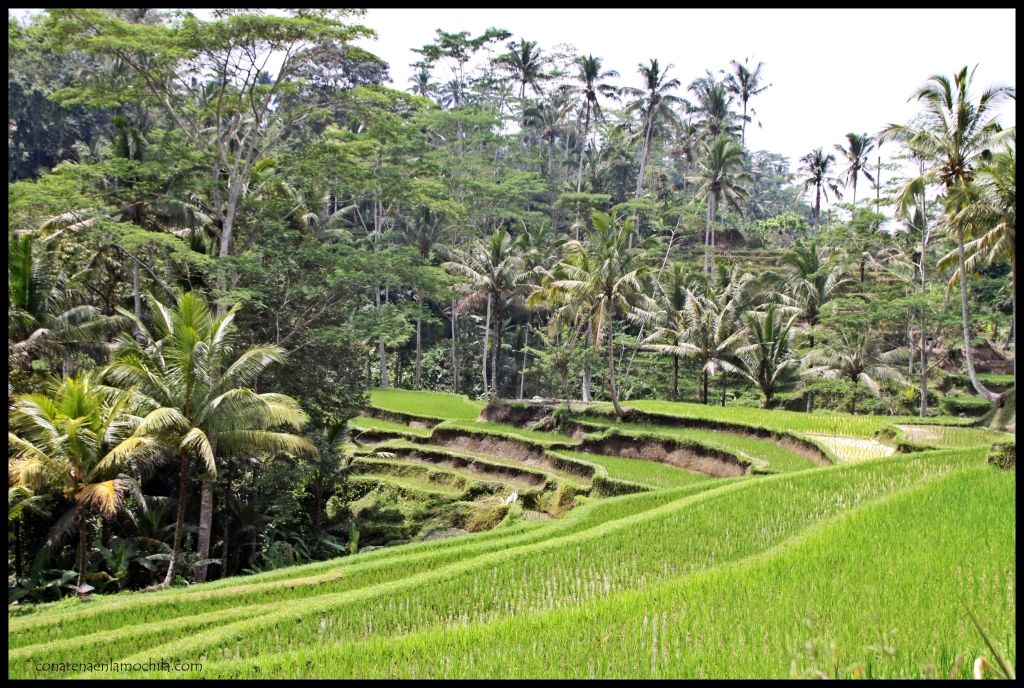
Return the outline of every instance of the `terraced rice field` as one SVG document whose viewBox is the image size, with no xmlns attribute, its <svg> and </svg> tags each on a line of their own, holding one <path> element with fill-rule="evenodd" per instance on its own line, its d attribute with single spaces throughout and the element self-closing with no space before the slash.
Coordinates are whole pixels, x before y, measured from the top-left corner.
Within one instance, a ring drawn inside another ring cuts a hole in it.
<svg viewBox="0 0 1024 688">
<path fill-rule="evenodd" d="M 857 417 L 846 426 L 829 416 L 806 415 L 798 428 L 787 427 L 789 416 L 749 415 L 750 409 L 676 408 L 660 422 L 638 423 L 593 415 L 560 418 L 560 432 L 539 431 L 533 422 L 479 422 L 480 406 L 459 397 L 387 390 L 371 396 L 379 417 L 362 417 L 352 426 L 375 440 L 356 445 L 355 476 L 361 490 L 384 490 L 396 500 L 473 505 L 515 494 L 524 507 L 557 516 L 546 520 L 505 519 L 491 530 L 385 548 L 324 562 L 167 591 L 106 596 L 85 604 L 70 600 L 10 614 L 9 677 L 72 676 L 46 669 L 87 655 L 135 664 L 153 658 L 201 663 L 189 673 L 147 668 L 81 674 L 99 677 L 488 678 L 969 677 L 975 657 L 993 655 L 964 610 L 970 607 L 1009 661 L 1015 664 L 1015 474 L 986 465 L 987 446 L 1001 437 L 971 428 L 934 426 L 955 448 L 850 458 L 815 437 L 885 445 L 874 437 L 882 421 Z M 734 426 L 693 427 L 679 418 L 727 422 Z M 413 432 L 396 417 L 432 419 Z"/>
</svg>

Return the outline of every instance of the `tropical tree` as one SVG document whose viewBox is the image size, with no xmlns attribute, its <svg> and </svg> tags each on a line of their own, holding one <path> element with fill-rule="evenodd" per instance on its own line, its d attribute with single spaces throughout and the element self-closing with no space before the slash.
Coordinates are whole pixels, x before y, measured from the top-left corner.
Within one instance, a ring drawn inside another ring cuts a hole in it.
<svg viewBox="0 0 1024 688">
<path fill-rule="evenodd" d="M 628 116 L 639 112 L 643 133 L 643 144 L 635 193 L 635 197 L 640 197 L 652 140 L 657 124 L 662 123 L 672 128 L 677 128 L 681 123 L 679 115 L 672 107 L 685 105 L 685 100 L 668 92 L 680 87 L 679 79 L 667 79 L 667 73 L 675 65 L 669 65 L 661 69 L 658 60 L 652 58 L 649 65 L 638 64 L 638 70 L 644 82 L 644 88 L 622 87 L 621 93 L 635 98 L 625 106 L 625 112 Z"/>
<path fill-rule="evenodd" d="M 59 538 L 61 529 L 75 523 L 79 538 L 78 567 L 78 586 L 85 582 L 88 545 L 88 517 L 95 512 L 106 520 L 112 519 L 121 506 L 123 496 L 130 490 L 137 491 L 137 485 L 122 473 L 127 457 L 113 450 L 121 438 L 130 433 L 137 418 L 132 416 L 132 394 L 99 384 L 89 372 L 76 376 L 50 379 L 45 393 L 17 395 L 9 415 L 9 477 L 12 484 L 37 492 L 43 490 L 55 491 L 74 504 L 68 516 L 59 520 L 51 533 L 51 539 Z"/>
<path fill-rule="evenodd" d="M 646 241 L 630 247 L 633 224 L 631 219 L 614 218 L 605 213 L 594 211 L 592 226 L 585 243 L 569 242 L 566 250 L 588 252 L 588 260 L 584 263 L 567 260 L 560 263 L 560 270 L 566 277 L 552 281 L 554 288 L 566 292 L 568 298 L 590 304 L 588 323 L 594 348 L 598 349 L 602 336 L 606 340 L 607 379 L 612 403 L 617 416 L 623 416 L 616 379 L 613 335 L 615 322 L 621 315 L 640 323 L 654 320 L 653 301 L 645 293 L 646 267 L 641 260 L 641 249 L 646 248 Z"/>
<path fill-rule="evenodd" d="M 697 97 L 692 109 L 697 119 L 697 128 L 705 144 L 709 145 L 723 134 L 733 136 L 739 126 L 735 123 L 736 115 L 731 109 L 732 97 L 726 84 L 715 79 L 709 71 L 706 76 L 697 78 L 690 84 L 689 89 Z"/>
<path fill-rule="evenodd" d="M 702 158 L 698 160 L 699 172 L 693 179 L 701 184 L 694 198 L 705 197 L 707 204 L 707 214 L 705 238 L 704 273 L 708 275 L 710 270 L 709 253 L 715 242 L 715 222 L 718 213 L 719 203 L 724 199 L 730 206 L 739 211 L 742 203 L 748 196 L 743 184 L 751 181 L 751 175 L 744 170 L 745 156 L 741 147 L 734 139 L 726 134 L 720 134 L 711 144 Z"/>
<path fill-rule="evenodd" d="M 544 94 L 540 83 L 548 77 L 544 72 L 544 61 L 536 42 L 524 40 L 509 43 L 510 52 L 503 56 L 500 60 L 514 76 L 520 86 L 519 99 L 523 101 L 528 86 L 538 97 Z"/>
<path fill-rule="evenodd" d="M 745 148 L 745 125 L 751 119 L 748 115 L 748 103 L 751 98 L 764 92 L 772 84 L 761 85 L 761 70 L 763 66 L 763 62 L 758 62 L 757 66 L 752 70 L 747 67 L 747 57 L 742 64 L 734 60 L 730 60 L 731 72 L 726 75 L 725 85 L 729 92 L 735 94 L 743 105 L 743 110 L 741 136 L 741 145 Z M 750 107 L 750 115 L 756 115 L 755 111 Z"/>
<path fill-rule="evenodd" d="M 840 294 L 845 285 L 851 281 L 849 277 L 845 276 L 841 267 L 837 265 L 829 265 L 826 259 L 825 250 L 816 240 L 808 242 L 797 241 L 796 245 L 782 256 L 784 292 L 782 301 L 785 305 L 796 308 L 799 316 L 808 327 L 809 344 L 812 349 L 815 344 L 815 331 L 822 308 Z"/>
<path fill-rule="evenodd" d="M 205 470 L 199 517 L 197 582 L 205 579 L 212 521 L 213 481 L 217 473 L 217 457 L 269 452 L 316 454 L 315 446 L 302 437 L 271 429 L 283 425 L 299 430 L 308 419 L 292 397 L 272 392 L 257 393 L 252 388 L 261 373 L 271 364 L 284 361 L 284 349 L 274 345 L 256 345 L 237 353 L 238 334 L 233 322 L 239 306 L 216 318 L 201 297 L 192 292 L 181 295 L 172 309 L 152 299 L 152 330 L 136 319 L 137 338 L 122 333 L 116 341 L 114 359 L 104 372 L 104 379 L 119 387 L 136 389 L 150 407 L 132 434 L 110 452 L 114 459 L 162 453 L 177 454 L 179 469 L 178 511 L 170 560 L 163 585 L 170 586 L 181 554 L 192 459 L 198 456 Z"/>
<path fill-rule="evenodd" d="M 521 291 L 528 274 L 520 248 L 505 228 L 501 227 L 485 240 L 478 240 L 467 250 L 452 250 L 454 260 L 443 263 L 445 269 L 468 278 L 467 293 L 457 306 L 461 310 L 476 309 L 486 303 L 483 367 L 483 394 L 488 395 L 487 366 L 487 354 L 491 356 L 491 370 L 490 393 L 495 398 L 500 397 L 499 365 L 503 323 L 507 308 L 514 299 L 521 297 Z M 490 342 L 492 317 L 495 323 L 493 347 Z"/>
<path fill-rule="evenodd" d="M 847 143 L 846 147 L 836 143 L 834 147 L 843 157 L 847 166 L 842 173 L 845 183 L 851 186 L 853 194 L 852 203 L 856 208 L 857 184 L 858 178 L 861 174 L 873 183 L 874 179 L 869 170 L 869 161 L 868 157 L 874 146 L 874 139 L 866 133 L 859 135 L 851 132 L 846 135 Z"/>
<path fill-rule="evenodd" d="M 657 285 L 655 300 L 657 304 L 656 327 L 641 343 L 642 349 L 672 356 L 673 369 L 672 388 L 672 400 L 678 400 L 679 357 L 697 354 L 698 348 L 686 340 L 689 327 L 686 315 L 687 299 L 692 297 L 687 289 L 685 272 L 682 264 L 677 262 L 671 265 L 664 280 Z M 669 343 L 659 343 L 667 339 Z"/>
<path fill-rule="evenodd" d="M 881 382 L 904 382 L 904 378 L 892 364 L 906 359 L 908 352 L 904 349 L 883 350 L 882 339 L 870 331 L 843 328 L 821 347 L 807 352 L 803 357 L 804 374 L 808 377 L 843 378 L 850 380 L 856 386 L 866 388 L 872 395 L 881 396 Z M 857 396 L 855 392 L 851 402 L 851 414 L 856 412 Z"/>
<path fill-rule="evenodd" d="M 792 326 L 798 316 L 794 314 L 787 319 L 774 304 L 769 304 L 763 312 L 749 311 L 740 316 L 749 342 L 735 349 L 735 363 L 723 360 L 719 363 L 726 371 L 738 374 L 757 386 L 762 395 L 762 408 L 771 408 L 773 397 L 786 380 L 787 374 L 794 370 L 799 364 L 792 354 L 790 344 Z"/>
<path fill-rule="evenodd" d="M 587 145 L 589 134 L 591 118 L 599 120 L 603 118 L 603 111 L 598 100 L 600 96 L 611 99 L 618 100 L 617 89 L 603 80 L 617 78 L 620 74 L 614 70 L 601 71 L 602 59 L 590 55 L 578 57 L 576 62 L 578 67 L 577 78 L 578 83 L 577 92 L 581 100 L 580 109 L 581 116 L 584 121 L 579 165 L 577 176 L 577 192 L 581 192 L 582 187 L 584 155 L 583 151 Z"/>
<path fill-rule="evenodd" d="M 8 310 L 9 367 L 12 371 L 25 365 L 35 357 L 42 355 L 62 356 L 64 373 L 70 372 L 69 352 L 74 349 L 84 350 L 98 356 L 106 355 L 106 339 L 110 334 L 127 325 L 129 321 L 119 316 L 107 316 L 94 306 L 75 303 L 75 295 L 65 274 L 61 270 L 52 280 L 48 275 L 48 266 L 34 254 L 37 243 L 28 234 L 20 236 L 11 236 L 9 240 L 8 271 L 9 304 Z"/>
<path fill-rule="evenodd" d="M 802 188 L 804 192 L 813 187 L 815 191 L 815 201 L 812 211 L 812 231 L 816 236 L 818 232 L 822 195 L 827 202 L 830 189 L 838 200 L 842 197 L 839 187 L 840 180 L 830 174 L 836 158 L 831 154 L 825 155 L 820 147 L 800 159 L 801 164 L 798 171 L 803 177 Z"/>
<path fill-rule="evenodd" d="M 1012 314 L 1010 340 L 1015 338 L 1015 295 L 1016 273 L 1015 244 L 1015 148 L 1010 147 L 995 154 L 979 170 L 972 185 L 968 188 L 971 192 L 960 211 L 953 217 L 953 223 L 964 228 L 966 236 L 974 236 L 965 246 L 966 256 L 965 265 L 968 271 L 975 271 L 982 265 L 990 265 L 1008 261 L 1011 267 L 1011 292 Z M 952 270 L 950 286 L 959 280 L 959 267 L 954 267 L 958 252 L 954 251 L 940 259 L 939 269 Z"/>
<path fill-rule="evenodd" d="M 991 149 L 1012 137 L 1013 130 L 1003 130 L 997 120 L 996 107 L 1006 99 L 1015 99 L 1015 88 L 1005 86 L 996 86 L 985 89 L 975 102 L 970 90 L 977 67 L 970 70 L 965 66 L 951 78 L 944 75 L 934 75 L 910 97 L 924 105 L 923 121 L 917 126 L 891 124 L 881 132 L 882 139 L 899 141 L 931 163 L 933 167 L 926 173 L 927 181 L 941 183 L 946 190 L 945 209 L 946 214 L 945 225 L 955 235 L 961 297 L 961 311 L 964 354 L 971 383 L 979 395 L 998 405 L 1004 402 L 1006 394 L 995 394 L 982 384 L 976 373 L 971 345 L 971 323 L 968 300 L 965 235 L 965 222 L 956 222 L 956 216 L 964 207 L 969 196 L 965 188 L 973 182 L 981 162 L 991 154 Z"/>
</svg>

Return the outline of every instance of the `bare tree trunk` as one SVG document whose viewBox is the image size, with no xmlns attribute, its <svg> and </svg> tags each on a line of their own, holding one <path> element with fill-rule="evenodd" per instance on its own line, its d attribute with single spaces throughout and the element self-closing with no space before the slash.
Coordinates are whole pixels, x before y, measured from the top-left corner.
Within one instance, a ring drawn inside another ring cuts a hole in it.
<svg viewBox="0 0 1024 688">
<path fill-rule="evenodd" d="M 453 294 L 451 309 L 451 354 L 453 378 L 453 393 L 459 394 L 459 378 L 457 348 L 457 321 L 456 302 Z"/>
<path fill-rule="evenodd" d="M 926 264 L 926 258 L 929 235 L 928 231 L 927 206 L 923 204 L 922 209 L 923 226 L 922 231 L 922 242 L 919 267 L 921 282 L 920 334 L 920 358 L 919 413 L 920 417 L 926 417 L 928 409 L 928 391 L 927 387 L 928 371 L 928 349 L 926 341 L 926 301 L 927 297 Z"/>
<path fill-rule="evenodd" d="M 76 518 L 78 526 L 79 536 L 79 547 L 78 566 L 79 570 L 78 583 L 79 587 L 83 585 L 85 581 L 87 552 L 87 523 L 83 509 L 79 506 L 76 506 Z"/>
<path fill-rule="evenodd" d="M 588 100 L 585 110 L 585 126 L 583 134 L 582 143 L 580 149 L 580 158 L 578 167 L 577 184 L 577 193 L 580 193 L 582 188 L 582 178 L 585 154 L 589 129 L 590 111 L 590 104 Z"/>
<path fill-rule="evenodd" d="M 523 399 L 524 395 L 525 379 L 528 357 L 528 344 L 531 321 L 530 317 L 528 315 L 526 326 L 525 338 L 523 350 L 523 361 L 518 395 L 518 399 Z"/>
<path fill-rule="evenodd" d="M 213 481 L 205 478 L 202 482 L 197 546 L 198 554 L 201 561 L 194 568 L 194 582 L 199 583 L 206 582 L 207 564 L 201 562 L 209 557 L 212 526 L 213 500 Z"/>
<path fill-rule="evenodd" d="M 673 388 L 672 397 L 673 401 L 678 401 L 678 386 L 679 364 L 678 354 L 673 354 L 673 383 L 672 390 Z"/>
<path fill-rule="evenodd" d="M 495 324 L 495 334 L 493 340 L 491 353 L 492 357 L 491 378 L 491 395 L 493 399 L 498 399 L 500 395 L 499 366 L 500 356 L 501 340 L 503 332 L 501 315 L 498 311 L 496 303 L 494 316 Z"/>
<path fill-rule="evenodd" d="M 385 347 L 383 334 L 378 334 L 378 352 L 380 376 L 380 386 L 383 388 L 389 388 Z M 380 222 L 379 201 L 374 198 L 373 207 L 374 241 L 374 254 L 378 252 L 381 229 Z M 375 302 L 377 314 L 379 319 L 381 306 L 380 287 L 375 287 Z"/>
<path fill-rule="evenodd" d="M 422 317 L 418 316 L 416 322 L 416 341 L 415 364 L 415 389 L 421 389 L 422 385 L 422 365 L 421 360 L 422 356 L 421 352 L 422 342 Z M 422 308 L 422 297 L 418 289 L 416 295 L 417 304 Z"/>
<path fill-rule="evenodd" d="M 581 393 L 581 400 L 586 403 L 592 402 L 591 389 L 590 358 L 588 350 L 583 362 Z M 591 326 L 588 322 L 587 333 L 587 345 L 589 350 L 590 343 L 592 339 L 592 333 Z"/>
<path fill-rule="evenodd" d="M 608 380 L 613 406 L 616 416 L 620 418 L 624 416 L 624 412 L 619 404 L 618 391 L 615 376 L 615 364 L 613 346 L 613 326 L 610 322 L 608 326 L 607 347 L 607 361 L 609 376 Z"/>
<path fill-rule="evenodd" d="M 169 587 L 173 581 L 174 571 L 179 555 L 182 541 L 188 494 L 188 483 L 190 454 L 186 451 L 182 451 L 180 459 L 179 495 L 175 530 L 171 555 L 166 575 L 162 587 Z"/>
<path fill-rule="evenodd" d="M 962 227 L 958 227 L 957 244 L 961 296 L 962 328 L 964 347 L 964 355 L 970 380 L 977 393 L 990 402 L 1001 406 L 1006 394 L 996 394 L 987 389 L 979 380 L 974 365 L 970 333 L 970 320 L 968 298 L 963 231 Z"/>
<path fill-rule="evenodd" d="M 483 392 L 484 397 L 488 397 L 488 386 L 487 363 L 487 359 L 489 355 L 489 340 L 492 303 L 492 295 L 488 292 L 485 325 L 485 332 L 483 349 L 482 354 L 482 370 Z"/>
<path fill-rule="evenodd" d="M 708 373 L 706 369 L 702 371 L 702 403 L 706 405 L 709 404 L 709 397 L 708 388 L 709 386 Z"/>
<path fill-rule="evenodd" d="M 721 406 L 724 407 L 726 406 L 726 399 L 727 383 L 728 373 L 723 370 L 722 375 L 722 385 L 721 392 L 722 390 L 721 399 Z"/>
<path fill-rule="evenodd" d="M 230 500 L 232 486 L 231 471 L 231 465 L 229 461 L 226 466 L 227 476 L 226 474 L 225 497 L 223 507 L 223 517 L 222 530 L 223 534 L 222 551 L 222 560 L 220 566 L 220 574 L 221 578 L 226 578 L 229 574 L 229 550 L 230 516 L 229 500 Z"/>
<path fill-rule="evenodd" d="M 20 580 L 23 575 L 23 560 L 22 541 L 21 522 L 20 518 L 14 522 L 15 556 L 15 568 L 16 580 Z"/>
</svg>

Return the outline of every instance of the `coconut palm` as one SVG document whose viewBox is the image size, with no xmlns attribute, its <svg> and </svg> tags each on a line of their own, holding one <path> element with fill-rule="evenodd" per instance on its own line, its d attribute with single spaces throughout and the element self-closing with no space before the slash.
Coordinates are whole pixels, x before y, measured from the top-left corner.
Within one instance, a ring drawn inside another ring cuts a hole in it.
<svg viewBox="0 0 1024 688">
<path fill-rule="evenodd" d="M 587 320 L 596 350 L 599 346 L 601 338 L 605 336 L 609 390 L 615 412 L 620 418 L 624 413 L 619 402 L 619 392 L 616 381 L 613 334 L 615 321 L 622 315 L 638 323 L 654 320 L 653 302 L 644 292 L 646 267 L 641 260 L 641 250 L 648 245 L 649 240 L 630 246 L 633 223 L 630 219 L 611 218 L 607 213 L 594 211 L 592 229 L 588 234 L 586 243 L 571 242 L 567 247 L 570 251 L 584 251 L 590 255 L 585 264 L 573 261 L 562 261 L 559 267 L 565 278 L 553 280 L 553 287 L 566 293 L 568 298 L 577 299 L 591 305 Z"/>
<path fill-rule="evenodd" d="M 411 77 L 408 80 L 412 85 L 409 90 L 414 94 L 424 97 L 431 97 L 436 93 L 437 85 L 431 81 L 431 74 L 429 69 L 424 66 L 420 66 L 419 70 Z"/>
<path fill-rule="evenodd" d="M 814 333 L 823 306 L 835 298 L 851 280 L 843 274 L 841 267 L 828 265 L 825 256 L 825 250 L 814 240 L 806 243 L 799 241 L 781 257 L 785 273 L 783 277 L 784 291 L 782 300 L 785 305 L 796 308 L 799 316 L 809 328 L 809 345 L 813 348 L 815 344 Z"/>
<path fill-rule="evenodd" d="M 656 292 L 657 312 L 656 328 L 641 343 L 641 349 L 671 355 L 673 364 L 672 399 L 678 401 L 679 357 L 694 355 L 699 351 L 696 346 L 687 341 L 687 333 L 689 326 L 686 315 L 688 292 L 684 268 L 681 263 L 676 262 L 671 265 L 664 280 L 658 284 Z M 667 338 L 668 343 L 659 343 Z"/>
<path fill-rule="evenodd" d="M 924 105 L 923 123 L 913 126 L 890 124 L 880 135 L 883 140 L 897 140 L 933 165 L 926 175 L 929 181 L 937 181 L 946 188 L 945 226 L 953 232 L 956 239 L 961 301 L 962 330 L 965 360 L 972 385 L 979 395 L 998 405 L 1005 401 L 1006 394 L 997 394 L 987 389 L 979 380 L 974 365 L 970 332 L 971 322 L 968 302 L 965 236 L 965 222 L 956 222 L 955 217 L 963 209 L 967 196 L 964 188 L 972 182 L 983 159 L 989 155 L 992 147 L 1012 138 L 1013 130 L 1004 131 L 996 120 L 996 107 L 1006 99 L 1015 99 L 1014 87 L 999 86 L 987 88 L 975 101 L 970 90 L 976 68 L 970 70 L 965 66 L 951 78 L 944 75 L 934 75 L 910 97 Z"/>
<path fill-rule="evenodd" d="M 807 352 L 803 358 L 804 374 L 809 377 L 845 378 L 876 396 L 881 396 L 881 382 L 891 381 L 905 383 L 904 379 L 893 363 L 906 359 L 908 352 L 904 349 L 884 351 L 881 339 L 868 331 L 844 329 L 831 338 L 821 347 Z M 856 413 L 857 395 L 855 391 L 851 404 L 851 412 Z"/>
<path fill-rule="evenodd" d="M 699 174 L 691 179 L 701 184 L 694 198 L 705 198 L 707 203 L 705 242 L 704 269 L 705 277 L 710 273 L 709 253 L 715 242 L 715 221 L 717 217 L 719 205 L 722 200 L 739 212 L 748 195 L 742 184 L 752 181 L 751 175 L 744 170 L 745 156 L 741 147 L 732 137 L 721 133 L 710 145 L 703 156 L 698 161 Z"/>
<path fill-rule="evenodd" d="M 523 258 L 518 246 L 505 228 L 501 227 L 485 240 L 478 240 L 467 250 L 452 249 L 453 260 L 443 263 L 443 267 L 470 280 L 465 288 L 468 292 L 458 305 L 459 310 L 477 309 L 486 302 L 486 310 L 483 367 L 483 394 L 488 395 L 487 366 L 486 358 L 489 351 L 491 359 L 490 394 L 497 399 L 500 395 L 499 372 L 500 348 L 504 318 L 508 307 L 514 299 L 521 298 L 521 291 L 528 275 Z M 495 326 L 493 348 L 490 343 L 492 313 Z"/>
<path fill-rule="evenodd" d="M 9 477 L 12 484 L 34 491 L 50 490 L 59 492 L 74 505 L 70 513 L 79 535 L 78 586 L 84 584 L 87 565 L 88 516 L 95 513 L 108 520 L 114 517 L 122 502 L 123 495 L 137 485 L 121 472 L 127 457 L 112 451 L 123 436 L 131 433 L 133 423 L 139 420 L 131 415 L 131 395 L 127 392 L 98 384 L 89 372 L 79 376 L 50 379 L 45 393 L 16 395 L 9 417 Z M 72 519 L 67 517 L 59 520 L 51 536 L 57 538 L 59 528 L 72 524 Z"/>
<path fill-rule="evenodd" d="M 580 110 L 584 123 L 581 141 L 581 152 L 577 180 L 577 192 L 582 191 L 583 165 L 585 156 L 581 153 L 587 147 L 591 118 L 599 120 L 603 118 L 603 111 L 600 105 L 599 96 L 611 99 L 618 100 L 618 96 L 615 87 L 603 80 L 619 77 L 619 73 L 614 70 L 601 71 L 602 59 L 590 55 L 578 57 L 576 61 L 578 67 L 577 80 L 579 84 L 576 91 L 581 100 Z"/>
<path fill-rule="evenodd" d="M 786 375 L 798 366 L 798 361 L 793 357 L 790 346 L 791 331 L 797 315 L 786 318 L 774 304 L 769 304 L 764 312 L 748 311 L 741 318 L 749 342 L 735 349 L 735 362 L 722 360 L 720 364 L 723 369 L 740 375 L 758 387 L 762 395 L 762 408 L 771 408 L 774 395 L 785 382 Z"/>
<path fill-rule="evenodd" d="M 284 350 L 277 346 L 257 345 L 237 353 L 234 319 L 239 306 L 216 318 L 201 298 L 193 293 L 182 294 L 172 309 L 152 299 L 152 330 L 136 320 L 137 338 L 122 333 L 115 343 L 115 355 L 103 378 L 117 386 L 136 389 L 150 408 L 133 433 L 110 453 L 115 459 L 164 453 L 177 454 L 179 466 L 179 487 L 177 517 L 169 566 L 163 584 L 170 586 L 181 552 L 192 459 L 199 457 L 208 477 L 203 481 L 199 523 L 197 581 L 205 579 L 212 516 L 213 480 L 217 472 L 217 457 L 261 452 L 316 453 L 315 447 L 304 438 L 271 429 L 283 425 L 299 430 L 308 419 L 293 398 L 272 392 L 256 393 L 252 387 L 261 373 L 271 364 L 284 361 Z"/>
<path fill-rule="evenodd" d="M 644 88 L 623 87 L 621 93 L 635 98 L 625 106 L 625 112 L 628 116 L 639 112 L 643 133 L 643 144 L 635 193 L 635 197 L 639 197 L 641 192 L 652 140 L 657 124 L 663 124 L 671 128 L 678 128 L 681 119 L 672 106 L 684 106 L 686 101 L 679 97 L 668 93 L 681 85 L 678 79 L 667 79 L 667 73 L 675 65 L 669 65 L 661 69 L 658 60 L 652 58 L 649 65 L 638 64 L 638 70 L 644 82 Z"/>
<path fill-rule="evenodd" d="M 544 95 L 540 83 L 548 77 L 543 71 L 544 61 L 536 42 L 524 40 L 517 42 L 511 42 L 508 47 L 511 51 L 500 59 L 520 85 L 519 99 L 524 100 L 527 86 L 538 96 Z"/>
<path fill-rule="evenodd" d="M 696 115 L 698 128 L 705 143 L 710 144 L 723 134 L 732 136 L 739 127 L 735 122 L 736 116 L 731 110 L 732 98 L 726 84 L 715 79 L 709 71 L 706 76 L 697 78 L 690 84 L 689 90 L 695 94 L 696 98 L 692 111 Z"/>
<path fill-rule="evenodd" d="M 735 94 L 743 105 L 743 110 L 741 136 L 741 145 L 745 148 L 745 125 L 751 119 L 748 115 L 748 103 L 751 98 L 764 92 L 771 84 L 761 85 L 761 70 L 763 66 L 763 62 L 758 62 L 757 66 L 751 71 L 747 66 L 747 57 L 741 65 L 735 60 L 729 61 L 732 71 L 726 76 L 725 85 L 729 92 Z M 755 111 L 750 107 L 750 115 L 756 115 Z"/>
<path fill-rule="evenodd" d="M 846 184 L 852 187 L 853 196 L 852 203 L 856 207 L 857 185 L 858 178 L 861 174 L 873 183 L 875 178 L 870 174 L 868 156 L 874 147 L 874 139 L 866 133 L 859 135 L 851 132 L 846 135 L 847 141 L 846 148 L 839 144 L 834 145 L 835 150 L 843 156 L 847 165 L 842 174 Z"/>
<path fill-rule="evenodd" d="M 8 270 L 9 304 L 8 312 L 9 370 L 25 367 L 33 358 L 43 354 L 64 357 L 64 373 L 69 372 L 71 350 L 83 350 L 98 356 L 106 355 L 106 339 L 112 333 L 126 326 L 129 322 L 119 316 L 106 316 L 96 307 L 89 305 L 75 305 L 68 278 L 61 271 L 51 280 L 45 262 L 35 256 L 37 244 L 30 235 L 11 236 L 9 243 Z"/>
<path fill-rule="evenodd" d="M 968 271 L 974 271 L 982 266 L 1008 261 L 1011 267 L 1011 291 L 1012 315 L 1010 340 L 1015 336 L 1015 295 L 1016 273 L 1015 246 L 1015 148 L 1010 147 L 991 156 L 991 160 L 980 168 L 972 185 L 968 189 L 972 192 L 964 200 L 963 207 L 953 218 L 954 224 L 964 227 L 965 236 L 975 236 L 964 246 L 968 255 L 964 263 Z M 950 286 L 959 280 L 959 267 L 955 267 L 958 252 L 954 251 L 941 258 L 938 268 L 952 271 Z"/>
<path fill-rule="evenodd" d="M 803 181 L 802 188 L 804 192 L 813 187 L 815 191 L 815 201 L 812 211 L 812 225 L 814 236 L 818 233 L 821 203 L 822 195 L 828 202 L 828 193 L 830 189 L 837 199 L 841 199 L 842 195 L 839 189 L 840 180 L 830 174 L 836 158 L 831 154 L 825 155 L 820 147 L 810 153 L 800 158 L 801 167 L 797 171 L 803 175 Z"/>
</svg>

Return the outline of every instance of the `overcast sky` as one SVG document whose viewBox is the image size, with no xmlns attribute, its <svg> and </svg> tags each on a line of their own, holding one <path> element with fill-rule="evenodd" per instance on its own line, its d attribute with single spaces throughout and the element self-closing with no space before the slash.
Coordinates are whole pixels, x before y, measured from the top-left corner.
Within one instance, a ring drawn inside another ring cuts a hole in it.
<svg viewBox="0 0 1024 688">
<path fill-rule="evenodd" d="M 640 86 L 637 64 L 653 58 L 676 67 L 669 73 L 685 85 L 708 70 L 727 68 L 731 59 L 764 62 L 763 76 L 772 86 L 751 101 L 762 127 L 747 126 L 747 144 L 752 150 L 765 149 L 786 155 L 794 166 L 798 158 L 819 145 L 829 149 L 849 131 L 875 133 L 889 122 L 903 123 L 920 110 L 906 99 L 933 73 L 951 74 L 963 66 L 978 64 L 975 83 L 980 89 L 996 83 L 1015 86 L 1016 46 L 1015 9 L 973 10 L 865 10 L 641 9 L 369 9 L 361 22 L 376 31 L 379 39 L 362 43 L 390 64 L 395 88 L 406 89 L 413 70 L 408 65 L 420 57 L 409 50 L 433 41 L 437 27 L 449 32 L 469 30 L 474 36 L 493 26 L 511 31 L 514 37 L 538 42 L 542 50 L 564 43 L 604 59 L 604 68 L 619 71 L 621 85 Z M 1003 107 L 1004 124 L 1015 123 L 1015 102 Z"/>
<path fill-rule="evenodd" d="M 407 89 L 412 70 L 408 65 L 421 57 L 410 50 L 433 41 L 437 27 L 449 32 L 468 30 L 475 36 L 492 26 L 509 30 L 515 39 L 537 41 L 543 51 L 565 43 L 604 59 L 604 68 L 619 71 L 618 85 L 640 86 L 637 64 L 653 58 L 676 67 L 669 73 L 685 85 L 708 70 L 727 68 L 731 59 L 764 62 L 763 77 L 773 85 L 751 102 L 763 127 L 747 126 L 747 144 L 752 150 L 765 149 L 788 156 L 794 168 L 798 158 L 818 146 L 829 149 L 849 131 L 874 133 L 890 122 L 904 123 L 920 110 L 917 104 L 906 100 L 932 73 L 951 74 L 964 65 L 977 65 L 976 90 L 994 84 L 1016 85 L 1015 9 L 930 10 L 916 9 L 795 10 L 713 9 L 404 9 L 370 9 L 360 21 L 377 32 L 378 38 L 360 43 L 390 64 L 394 88 Z M 1015 101 L 1003 106 L 1003 124 L 1015 124 Z"/>
</svg>

